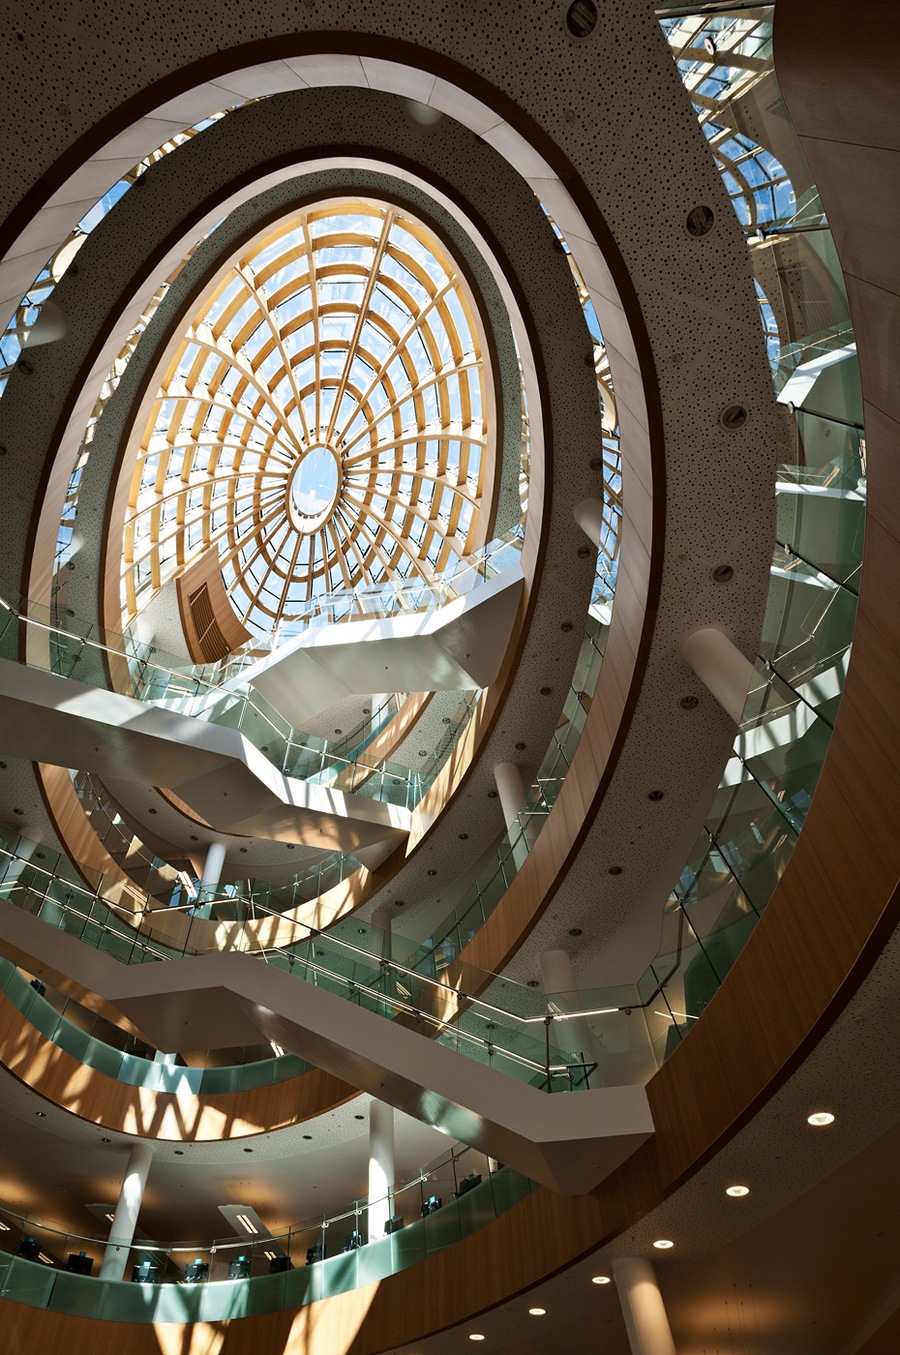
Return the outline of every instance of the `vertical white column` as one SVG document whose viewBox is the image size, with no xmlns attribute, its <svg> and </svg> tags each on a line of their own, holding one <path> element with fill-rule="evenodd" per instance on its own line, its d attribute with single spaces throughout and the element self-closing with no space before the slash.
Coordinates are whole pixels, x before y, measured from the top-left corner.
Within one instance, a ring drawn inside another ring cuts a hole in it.
<svg viewBox="0 0 900 1355">
<path fill-rule="evenodd" d="M 681 643 L 681 655 L 735 723 L 740 722 L 753 674 L 753 664 L 746 658 L 725 633 L 716 627 L 700 627 L 687 636 Z"/>
<path fill-rule="evenodd" d="M 208 845 L 206 857 L 200 884 L 201 893 L 210 894 L 220 883 L 226 855 L 226 848 L 224 844 L 214 840 Z"/>
<path fill-rule="evenodd" d="M 576 521 L 588 537 L 592 544 L 599 549 L 603 524 L 603 502 L 597 498 L 585 498 L 574 505 L 573 514 Z"/>
<path fill-rule="evenodd" d="M 376 1241 L 384 1236 L 385 1225 L 393 1213 L 392 1202 L 388 1194 L 393 1188 L 395 1176 L 394 1149 L 394 1108 L 374 1099 L 370 1102 L 369 1113 L 368 1229 L 369 1241 Z"/>
<path fill-rule="evenodd" d="M 381 955 L 383 959 L 391 960 L 392 956 L 391 931 L 394 914 L 389 907 L 382 907 L 374 910 L 371 916 L 371 925 L 382 933 Z"/>
<path fill-rule="evenodd" d="M 589 1074 L 590 1086 L 597 1087 L 603 1085 L 601 1055 L 602 1047 L 593 1034 L 586 1020 L 582 1017 L 553 1024 L 551 1031 L 551 1042 L 568 1051 L 580 1051 L 587 1064 L 597 1062 L 597 1070 Z M 538 957 L 539 969 L 545 994 L 577 994 L 579 986 L 569 953 L 560 949 L 544 951 Z M 564 999 L 556 1004 L 558 1011 L 577 1010 L 580 1004 L 577 996 L 573 996 L 567 1003 Z"/>
<path fill-rule="evenodd" d="M 632 1355 L 677 1355 L 663 1301 L 652 1264 L 644 1258 L 624 1257 L 613 1260 L 612 1267 Z"/>
<path fill-rule="evenodd" d="M 222 842 L 214 841 L 208 845 L 206 857 L 199 885 L 199 894 L 193 911 L 195 916 L 207 918 L 211 915 L 211 901 L 220 882 L 226 855 L 226 847 Z"/>
<path fill-rule="evenodd" d="M 503 762 L 494 767 L 494 777 L 507 829 L 512 827 L 518 817 L 524 803 L 525 795 L 519 767 L 515 763 Z"/>
<path fill-rule="evenodd" d="M 495 782 L 506 826 L 512 836 L 518 832 L 518 818 L 525 801 L 525 793 L 519 768 L 515 763 L 505 762 L 496 765 L 494 769 Z M 517 869 L 521 867 L 528 854 L 525 843 L 519 838 L 513 848 L 513 859 Z"/>
<path fill-rule="evenodd" d="M 145 1186 L 152 1158 L 152 1145 L 138 1142 L 132 1149 L 124 1176 L 106 1249 L 98 1278 L 110 1280 L 119 1280 L 123 1278 L 130 1248 L 133 1240 Z"/>
</svg>

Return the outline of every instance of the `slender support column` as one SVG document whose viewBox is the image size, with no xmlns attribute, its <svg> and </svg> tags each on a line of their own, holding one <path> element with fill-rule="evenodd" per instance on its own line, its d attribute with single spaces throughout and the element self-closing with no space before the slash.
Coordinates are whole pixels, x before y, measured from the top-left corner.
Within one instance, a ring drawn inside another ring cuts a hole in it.
<svg viewBox="0 0 900 1355">
<path fill-rule="evenodd" d="M 374 910 L 371 917 L 371 925 L 382 933 L 381 957 L 389 961 L 392 957 L 391 930 L 394 915 L 389 907 L 383 907 Z"/>
<path fill-rule="evenodd" d="M 753 665 L 737 648 L 724 632 L 715 627 L 703 627 L 694 631 L 681 642 L 681 655 L 731 718 L 739 725 L 753 674 Z"/>
<path fill-rule="evenodd" d="M 603 525 L 603 516 L 604 506 L 602 500 L 595 498 L 585 498 L 577 503 L 573 510 L 573 516 L 594 546 L 599 549 Z"/>
<path fill-rule="evenodd" d="M 515 763 L 505 762 L 494 767 L 494 775 L 507 829 L 513 828 L 524 803 L 525 795 L 519 767 Z"/>
<path fill-rule="evenodd" d="M 663 1301 L 652 1264 L 644 1258 L 624 1257 L 613 1260 L 612 1267 L 632 1355 L 677 1355 Z"/>
<path fill-rule="evenodd" d="M 370 1240 L 377 1240 L 384 1236 L 385 1225 L 393 1214 L 392 1201 L 389 1193 L 393 1188 L 395 1176 L 394 1147 L 394 1108 L 382 1102 L 372 1099 L 369 1109 L 368 1235 Z"/>
<path fill-rule="evenodd" d="M 518 819 L 525 801 L 525 793 L 519 767 L 512 762 L 503 762 L 494 767 L 494 777 L 507 829 L 514 838 L 518 832 Z M 521 867 L 528 854 L 526 843 L 519 838 L 514 843 L 512 856 L 517 870 Z"/>
<path fill-rule="evenodd" d="M 209 844 L 199 888 L 206 893 L 211 893 L 220 883 L 226 855 L 226 848 L 224 844 L 218 841 L 214 841 Z"/>
<path fill-rule="evenodd" d="M 579 986 L 569 953 L 561 949 L 544 951 L 537 957 L 545 995 L 575 995 L 568 998 L 562 996 L 554 1003 L 555 1009 L 561 1012 L 578 1008 L 579 1000 L 577 994 Z M 603 1085 L 601 1074 L 601 1059 L 602 1047 L 593 1034 L 586 1020 L 582 1018 L 554 1023 L 551 1033 L 551 1042 L 564 1050 L 580 1053 L 587 1064 L 598 1063 L 597 1070 L 588 1074 L 590 1086 L 597 1087 Z"/>
<path fill-rule="evenodd" d="M 211 901 L 220 882 L 226 855 L 226 846 L 216 840 L 209 844 L 199 886 L 199 894 L 194 910 L 195 916 L 208 918 L 211 914 Z"/>
<path fill-rule="evenodd" d="M 104 1257 L 98 1278 L 109 1280 L 121 1280 L 124 1276 L 126 1264 L 136 1228 L 140 1208 L 153 1153 L 151 1144 L 139 1143 L 132 1149 L 124 1176 Z"/>
</svg>

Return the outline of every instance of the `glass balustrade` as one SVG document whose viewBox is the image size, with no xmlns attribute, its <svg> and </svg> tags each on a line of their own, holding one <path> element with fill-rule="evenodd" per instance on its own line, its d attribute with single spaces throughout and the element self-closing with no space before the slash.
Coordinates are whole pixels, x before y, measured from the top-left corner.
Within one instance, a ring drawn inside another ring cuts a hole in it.
<svg viewBox="0 0 900 1355">
<path fill-rule="evenodd" d="M 361 1199 L 272 1235 L 222 1238 L 207 1242 L 160 1243 L 142 1240 L 128 1249 L 124 1281 L 98 1280 L 106 1240 L 63 1230 L 0 1203 L 0 1296 L 37 1307 L 99 1319 L 134 1322 L 168 1322 L 215 1321 L 293 1308 L 383 1279 L 440 1252 L 501 1215 L 537 1188 L 526 1178 L 506 1167 L 495 1167 L 475 1149 L 453 1149 L 421 1169 L 411 1180 L 398 1182 L 382 1200 Z M 377 1213 L 370 1237 L 369 1203 Z"/>
<path fill-rule="evenodd" d="M 62 609 L 19 600 L 15 605 L 0 598 L 0 657 L 27 664 L 107 690 L 110 686 L 110 666 L 127 664 L 128 696 L 155 703 L 182 714 L 238 730 L 285 775 L 412 810 L 437 777 L 474 709 L 475 695 L 464 694 L 438 744 L 413 773 L 407 765 L 391 760 L 366 760 L 365 750 L 387 723 L 388 701 L 379 706 L 383 721 L 379 729 L 368 725 L 348 755 L 334 751 L 329 741 L 300 734 L 257 692 L 224 690 L 221 673 L 207 666 L 186 665 L 175 656 L 156 651 L 127 635 L 118 635 L 80 621 Z"/>
<path fill-rule="evenodd" d="M 310 1070 L 312 1065 L 292 1054 L 273 1055 L 271 1047 L 190 1052 L 191 1063 L 155 1061 L 155 1050 L 109 1021 L 36 980 L 30 980 L 12 961 L 0 956 L 0 990 L 32 1026 L 57 1047 L 86 1066 L 127 1085 L 162 1093 L 188 1093 L 199 1096 L 235 1093 L 278 1083 Z M 202 1056 L 206 1061 L 201 1065 L 196 1061 Z"/>
</svg>

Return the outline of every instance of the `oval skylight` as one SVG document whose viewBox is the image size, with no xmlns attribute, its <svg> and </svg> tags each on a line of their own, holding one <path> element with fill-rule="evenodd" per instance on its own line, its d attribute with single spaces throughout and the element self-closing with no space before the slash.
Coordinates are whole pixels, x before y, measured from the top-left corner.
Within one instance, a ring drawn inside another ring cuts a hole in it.
<svg viewBox="0 0 900 1355">
<path fill-rule="evenodd" d="M 430 579 L 483 544 L 489 514 L 484 487 L 491 484 L 496 444 L 490 380 L 484 369 L 479 315 L 471 290 L 451 256 L 429 227 L 393 205 L 369 201 L 328 201 L 308 208 L 255 242 L 202 300 L 161 382 L 135 467 L 124 539 L 123 602 L 127 621 L 157 589 L 205 552 L 215 550 L 234 611 L 253 632 L 269 632 L 319 594 L 418 576 Z"/>
</svg>

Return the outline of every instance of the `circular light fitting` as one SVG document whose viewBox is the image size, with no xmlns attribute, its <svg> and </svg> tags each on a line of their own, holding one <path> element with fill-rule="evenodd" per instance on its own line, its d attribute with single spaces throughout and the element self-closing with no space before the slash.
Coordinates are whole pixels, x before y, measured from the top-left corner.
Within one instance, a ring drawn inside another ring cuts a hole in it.
<svg viewBox="0 0 900 1355">
<path fill-rule="evenodd" d="M 745 406 L 734 404 L 724 408 L 720 415 L 720 424 L 728 431 L 736 431 L 744 427 L 749 419 L 749 412 Z"/>
<path fill-rule="evenodd" d="M 737 1198 L 741 1198 L 749 1194 L 749 1187 L 741 1185 L 734 1185 L 726 1188 L 726 1194 L 731 1197 Z"/>
<path fill-rule="evenodd" d="M 685 220 L 685 228 L 690 236 L 701 239 L 711 231 L 715 222 L 715 214 L 712 208 L 705 204 L 700 204 L 691 209 Z"/>
<path fill-rule="evenodd" d="M 594 0 L 573 0 L 568 9 L 566 17 L 566 25 L 569 32 L 574 38 L 583 39 L 589 37 L 596 27 L 598 19 L 598 11 Z"/>
<path fill-rule="evenodd" d="M 596 1285 L 606 1285 L 611 1283 L 611 1277 L 606 1275 L 600 1275 L 592 1277 L 591 1282 Z"/>
<path fill-rule="evenodd" d="M 835 1116 L 829 1112 L 821 1111 L 810 1114 L 807 1118 L 807 1122 L 813 1126 L 824 1126 L 829 1125 L 834 1122 Z"/>
<path fill-rule="evenodd" d="M 546 1314 L 546 1309 L 539 1307 L 533 1307 L 528 1310 L 529 1315 L 536 1316 L 541 1316 Z"/>
<path fill-rule="evenodd" d="M 673 1241 L 666 1239 L 659 1239 L 653 1242 L 653 1246 L 657 1249 L 664 1250 L 671 1249 L 674 1245 Z"/>
</svg>

